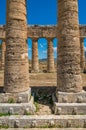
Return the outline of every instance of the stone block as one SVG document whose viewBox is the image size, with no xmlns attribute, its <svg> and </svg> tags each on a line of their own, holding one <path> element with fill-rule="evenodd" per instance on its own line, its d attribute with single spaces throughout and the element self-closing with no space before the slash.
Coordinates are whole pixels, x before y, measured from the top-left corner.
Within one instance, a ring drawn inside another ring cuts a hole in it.
<svg viewBox="0 0 86 130">
<path fill-rule="evenodd" d="M 0 113 L 3 113 L 13 115 L 17 115 L 15 114 L 20 115 L 25 115 L 26 113 L 26 115 L 30 114 L 34 114 L 34 113 L 36 110 L 34 103 L 33 105 L 33 101 L 31 98 L 30 101 L 27 103 L 0 103 Z"/>
<path fill-rule="evenodd" d="M 11 101 L 15 103 L 28 103 L 30 101 L 31 95 L 31 88 L 29 88 L 29 90 L 25 92 L 17 93 L 0 93 L 0 103 L 10 103 Z"/>
<path fill-rule="evenodd" d="M 86 103 L 86 92 L 84 91 L 76 93 L 74 93 L 60 92 L 57 93 L 56 96 L 58 99 L 57 98 L 59 104 L 60 103 Z"/>
<path fill-rule="evenodd" d="M 6 125 L 10 126 L 8 127 L 11 128 L 15 127 L 15 124 L 17 124 L 16 128 L 17 127 L 24 128 L 35 128 L 33 127 L 38 128 L 43 127 L 43 128 L 47 126 L 47 127 L 51 127 L 52 124 L 52 126 L 52 127 L 63 128 L 84 128 L 85 126 L 86 119 L 86 115 L 59 115 L 61 116 L 57 115 L 59 116 L 55 115 L 38 115 L 40 116 L 36 115 L 22 116 L 23 115 L 19 116 L 21 115 L 17 116 L 19 115 L 15 116 L 5 117 L 0 117 L 0 121 L 2 126 L 3 124 L 3 120 L 4 122 L 4 126 Z M 55 126 L 53 126 L 53 125 L 55 124 Z"/>
</svg>

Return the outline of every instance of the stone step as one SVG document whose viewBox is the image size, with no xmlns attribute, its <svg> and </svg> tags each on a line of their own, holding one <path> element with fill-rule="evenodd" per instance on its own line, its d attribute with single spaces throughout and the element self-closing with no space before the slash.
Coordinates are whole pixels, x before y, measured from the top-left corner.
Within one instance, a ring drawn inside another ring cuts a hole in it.
<svg viewBox="0 0 86 130">
<path fill-rule="evenodd" d="M 59 115 L 61 116 L 57 115 L 33 115 L 25 116 L 27 115 L 21 116 L 23 115 L 17 115 L 13 116 L 8 116 L 0 117 L 0 127 L 17 128 L 85 128 L 86 130 L 86 115 Z"/>
<path fill-rule="evenodd" d="M 86 103 L 60 103 L 54 102 L 54 107 L 53 108 L 54 114 L 61 115 L 86 115 Z"/>
<path fill-rule="evenodd" d="M 33 102 L 34 102 L 33 96 L 32 95 L 28 103 L 0 103 L 0 114 L 1 114 L 5 115 L 3 114 L 16 115 L 23 115 L 34 114 L 34 113 L 36 110 L 36 108 Z"/>
<path fill-rule="evenodd" d="M 26 128 L 28 129 L 24 128 L 26 129 L 22 128 L 8 128 L 7 130 L 86 130 L 86 128 Z M 7 129 L 0 129 L 2 130 L 6 130 Z"/>
<path fill-rule="evenodd" d="M 15 115 L 24 115 L 27 114 L 25 115 L 32 114 L 36 111 L 35 105 L 32 105 L 34 104 L 30 101 L 29 103 L 0 103 L 0 114 L 4 114 Z"/>
</svg>

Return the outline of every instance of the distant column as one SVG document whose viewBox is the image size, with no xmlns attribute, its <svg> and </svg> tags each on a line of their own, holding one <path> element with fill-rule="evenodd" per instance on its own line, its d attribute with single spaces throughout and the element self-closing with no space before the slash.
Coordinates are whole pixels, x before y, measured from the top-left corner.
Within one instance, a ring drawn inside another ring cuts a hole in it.
<svg viewBox="0 0 86 130">
<path fill-rule="evenodd" d="M 54 60 L 54 56 L 53 45 L 53 38 L 48 38 L 48 42 L 47 55 L 47 71 L 50 73 L 55 72 Z"/>
<path fill-rule="evenodd" d="M 38 39 L 39 38 L 33 38 L 32 43 L 32 72 L 39 72 L 39 65 L 38 52 L 38 41 L 37 43 Z"/>
<path fill-rule="evenodd" d="M 5 55 L 6 49 L 6 45 L 5 41 L 2 41 L 2 45 L 1 52 L 1 69 L 4 70 L 5 60 Z"/>
<path fill-rule="evenodd" d="M 80 40 L 80 51 L 81 49 L 80 60 L 81 60 L 80 63 L 81 68 L 81 72 L 83 72 L 85 68 L 85 57 L 84 44 L 84 39 L 82 37 Z"/>
</svg>

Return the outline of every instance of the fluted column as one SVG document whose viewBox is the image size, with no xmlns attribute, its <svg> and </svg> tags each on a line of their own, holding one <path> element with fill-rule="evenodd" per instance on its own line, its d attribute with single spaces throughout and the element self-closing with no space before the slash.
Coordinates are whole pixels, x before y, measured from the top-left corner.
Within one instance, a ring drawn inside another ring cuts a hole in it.
<svg viewBox="0 0 86 130">
<path fill-rule="evenodd" d="M 50 73 L 55 72 L 54 60 L 54 56 L 53 43 L 53 38 L 48 38 L 48 42 L 47 55 L 47 71 Z"/>
<path fill-rule="evenodd" d="M 26 0 L 7 0 L 7 15 L 6 32 L 6 54 L 5 71 L 5 92 L 10 93 L 18 93 L 27 91 L 29 88 L 29 80 L 28 63 L 28 54 L 27 39 L 27 30 L 26 13 Z"/>
<path fill-rule="evenodd" d="M 39 72 L 39 66 L 38 53 L 38 41 L 37 43 L 38 39 L 39 38 L 33 38 L 32 41 L 32 72 Z"/>
<path fill-rule="evenodd" d="M 6 49 L 6 45 L 5 41 L 2 41 L 1 54 L 1 69 L 4 70 L 5 62 L 5 55 Z"/>
<path fill-rule="evenodd" d="M 78 13 L 78 1 L 76 0 L 58 0 L 58 42 L 58 54 L 57 71 L 57 91 L 66 92 L 74 92 L 74 93 L 82 91 L 82 79 L 80 73 L 80 47 L 79 30 Z"/>
<path fill-rule="evenodd" d="M 80 40 L 80 46 L 81 54 L 80 61 L 81 59 L 80 64 L 81 68 L 81 72 L 84 72 L 85 66 L 85 57 L 84 44 L 84 39 L 82 37 Z"/>
</svg>

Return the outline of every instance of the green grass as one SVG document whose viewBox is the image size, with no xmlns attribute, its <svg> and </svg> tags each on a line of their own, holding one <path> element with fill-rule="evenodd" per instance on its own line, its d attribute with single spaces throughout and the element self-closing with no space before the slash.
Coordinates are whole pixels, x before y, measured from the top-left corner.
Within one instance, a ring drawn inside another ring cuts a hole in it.
<svg viewBox="0 0 86 130">
<path fill-rule="evenodd" d="M 0 113 L 0 117 L 5 116 L 10 116 L 12 114 L 6 113 Z"/>
<path fill-rule="evenodd" d="M 14 99 L 13 98 L 9 98 L 8 101 L 8 103 L 15 103 Z"/>
<path fill-rule="evenodd" d="M 9 125 L 0 125 L 0 129 L 5 128 L 3 129 L 8 129 L 9 127 Z"/>
</svg>

